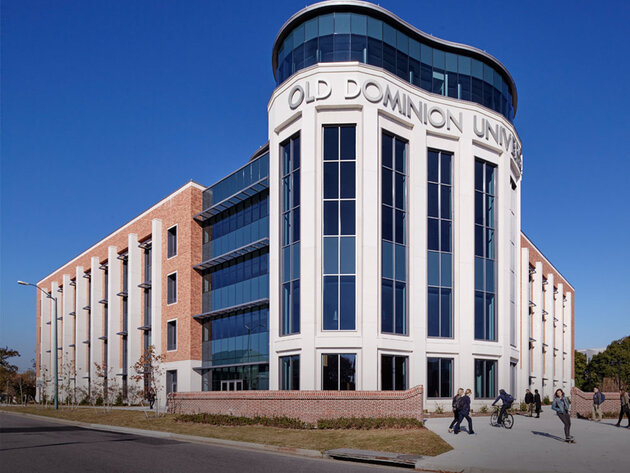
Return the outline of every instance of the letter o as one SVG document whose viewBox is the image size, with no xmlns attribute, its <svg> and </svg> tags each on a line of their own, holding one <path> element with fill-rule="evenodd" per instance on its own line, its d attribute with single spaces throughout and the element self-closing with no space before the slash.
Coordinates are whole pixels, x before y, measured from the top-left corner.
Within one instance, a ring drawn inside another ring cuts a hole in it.
<svg viewBox="0 0 630 473">
<path fill-rule="evenodd" d="M 363 85 L 362 90 L 364 95 L 367 100 L 373 103 L 377 103 L 381 101 L 383 97 L 383 92 L 380 84 L 375 81 L 371 80 L 367 80 Z M 371 86 L 375 87 L 378 91 L 378 95 L 372 97 L 368 92 L 368 88 Z"/>
<path fill-rule="evenodd" d="M 443 110 L 438 107 L 431 107 L 433 108 L 429 109 L 428 116 L 429 121 L 432 126 L 436 128 L 440 128 L 444 126 L 446 122 L 446 118 Z M 433 115 L 435 111 L 436 112 L 440 115 L 442 121 L 436 122 L 433 119 Z"/>
<path fill-rule="evenodd" d="M 289 94 L 289 105 L 292 111 L 293 110 L 300 106 L 304 99 L 305 94 L 303 88 L 299 85 L 295 85 L 291 90 Z M 299 99 L 295 100 L 296 93 Z"/>
</svg>

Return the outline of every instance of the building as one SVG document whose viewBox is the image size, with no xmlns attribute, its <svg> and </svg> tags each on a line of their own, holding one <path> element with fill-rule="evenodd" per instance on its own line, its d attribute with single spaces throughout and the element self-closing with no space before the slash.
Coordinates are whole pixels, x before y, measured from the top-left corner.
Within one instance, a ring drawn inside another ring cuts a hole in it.
<svg viewBox="0 0 630 473">
<path fill-rule="evenodd" d="M 590 362 L 593 357 L 594 356 L 606 350 L 606 348 L 590 348 L 588 349 L 578 349 L 577 351 L 585 355 L 587 359 L 587 362 Z"/>
<path fill-rule="evenodd" d="M 136 219 L 155 222 L 142 233 L 130 223 L 40 283 L 52 289 L 70 284 L 69 268 L 81 262 L 83 271 L 104 275 L 100 267 L 136 245 L 113 243 L 112 237 L 130 233 L 161 242 L 162 254 L 153 256 L 152 282 L 166 295 L 173 267 L 167 265 L 168 229 L 176 223 L 187 230 L 177 235 L 178 245 L 187 247 L 187 257 L 178 260 L 177 280 L 184 276 L 190 287 L 177 282 L 177 309 L 168 305 L 160 293 L 152 294 L 151 330 L 143 329 L 167 356 L 167 390 L 398 390 L 423 385 L 428 409 L 445 404 L 458 386 L 473 388 L 473 405 L 485 404 L 504 387 L 519 396 L 526 387 L 573 386 L 573 288 L 521 232 L 522 144 L 513 123 L 517 107 L 516 85 L 505 67 L 485 51 L 429 36 L 373 3 L 351 0 L 319 2 L 296 13 L 282 26 L 273 46 L 272 65 L 277 84 L 268 103 L 269 140 L 244 166 L 206 190 L 189 183 L 190 212 L 174 223 L 156 214 Z M 164 348 L 172 330 L 168 313 L 176 317 L 177 358 Z M 51 343 L 44 327 L 38 356 L 44 369 L 50 362 L 45 350 Z M 121 286 L 113 268 L 108 268 L 110 302 Z M 106 305 L 97 305 L 99 311 L 75 316 L 77 321 L 89 316 L 99 328 Z M 110 340 L 97 342 L 100 331 L 94 329 L 89 340 L 101 352 Z M 117 313 L 109 309 L 110 327 L 119 325 Z M 49 308 L 41 311 L 44 321 L 50 320 Z"/>
</svg>

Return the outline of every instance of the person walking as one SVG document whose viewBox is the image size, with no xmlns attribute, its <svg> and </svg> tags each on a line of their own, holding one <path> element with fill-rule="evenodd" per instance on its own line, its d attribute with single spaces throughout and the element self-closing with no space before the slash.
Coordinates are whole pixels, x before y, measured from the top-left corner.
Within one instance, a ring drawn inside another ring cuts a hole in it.
<svg viewBox="0 0 630 473">
<path fill-rule="evenodd" d="M 542 402 L 541 397 L 538 390 L 536 389 L 535 388 L 534 400 L 535 406 L 536 418 L 540 418 L 540 413 L 542 410 Z"/>
<path fill-rule="evenodd" d="M 459 418 L 459 411 L 458 404 L 460 400 L 464 394 L 464 389 L 459 387 L 457 394 L 453 397 L 452 404 L 452 408 L 454 417 L 448 429 L 448 433 L 452 433 L 454 425 L 456 424 Z"/>
<path fill-rule="evenodd" d="M 628 394 L 624 389 L 620 389 L 620 412 L 619 416 L 618 421 L 615 425 L 620 428 L 624 415 L 626 415 L 628 419 L 628 423 L 627 428 L 630 428 L 630 398 Z"/>
<path fill-rule="evenodd" d="M 564 425 L 565 441 L 571 443 L 575 443 L 574 439 L 570 434 L 571 423 L 570 414 L 570 406 L 569 402 L 566 398 L 562 389 L 557 389 L 554 395 L 554 399 L 552 405 L 552 410 L 554 410 Z"/>
<path fill-rule="evenodd" d="M 459 403 L 459 414 L 458 421 L 454 428 L 454 433 L 457 434 L 460 432 L 460 428 L 462 420 L 466 418 L 468 425 L 468 431 L 469 435 L 473 435 L 475 432 L 473 431 L 472 420 L 470 416 L 470 405 L 471 401 L 469 397 L 472 391 L 469 389 L 467 389 L 464 396 L 460 398 Z"/>
<path fill-rule="evenodd" d="M 507 409 L 509 409 L 514 401 L 514 398 L 508 393 L 501 388 L 499 396 L 495 400 L 492 405 L 493 407 L 500 399 L 502 402 L 498 418 L 497 423 L 500 426 L 503 422 L 503 418 Z"/>
<path fill-rule="evenodd" d="M 526 392 L 525 396 L 524 401 L 528 409 L 528 415 L 529 417 L 533 417 L 534 407 L 534 397 L 530 390 L 526 388 Z"/>
<path fill-rule="evenodd" d="M 592 410 L 592 420 L 599 422 L 602 420 L 602 415 L 601 404 L 603 404 L 605 397 L 600 391 L 598 387 L 594 387 L 593 401 Z"/>
<path fill-rule="evenodd" d="M 150 410 L 151 408 L 152 410 L 156 399 L 155 391 L 153 387 L 151 387 L 148 393 L 147 400 L 148 398 Z"/>
</svg>

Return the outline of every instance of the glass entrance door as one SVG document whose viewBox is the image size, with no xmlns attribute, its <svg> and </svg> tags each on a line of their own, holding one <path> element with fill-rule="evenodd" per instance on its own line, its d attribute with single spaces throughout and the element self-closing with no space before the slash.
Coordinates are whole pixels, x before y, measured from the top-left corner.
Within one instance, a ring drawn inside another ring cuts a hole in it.
<svg viewBox="0 0 630 473">
<path fill-rule="evenodd" d="M 243 380 L 223 380 L 225 381 L 221 381 L 221 391 L 238 391 L 243 390 Z"/>
</svg>

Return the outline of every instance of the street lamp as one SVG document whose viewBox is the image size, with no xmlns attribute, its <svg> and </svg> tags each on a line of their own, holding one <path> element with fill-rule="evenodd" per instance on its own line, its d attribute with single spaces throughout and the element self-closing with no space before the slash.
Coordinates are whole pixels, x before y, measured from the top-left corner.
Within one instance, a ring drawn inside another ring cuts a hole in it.
<svg viewBox="0 0 630 473">
<path fill-rule="evenodd" d="M 32 286 L 43 292 L 46 296 L 54 301 L 54 324 L 53 322 L 54 330 L 54 341 L 53 345 L 54 361 L 54 367 L 53 371 L 54 381 L 54 409 L 58 410 L 58 351 L 57 342 L 58 338 L 57 317 L 57 298 L 52 296 L 52 293 L 48 292 L 42 288 L 34 284 L 23 281 L 17 281 L 18 284 L 26 286 Z"/>
</svg>

